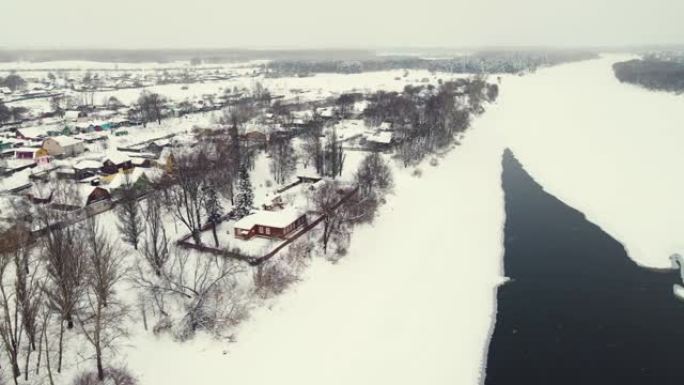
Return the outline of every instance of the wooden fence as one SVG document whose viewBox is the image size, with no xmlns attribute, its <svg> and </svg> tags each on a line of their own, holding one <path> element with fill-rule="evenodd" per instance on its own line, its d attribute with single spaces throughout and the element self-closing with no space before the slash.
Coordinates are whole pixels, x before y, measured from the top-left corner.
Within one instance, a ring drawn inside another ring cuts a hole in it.
<svg viewBox="0 0 684 385">
<path fill-rule="evenodd" d="M 176 242 L 179 246 L 233 259 L 239 260 L 247 263 L 252 266 L 257 266 L 267 261 L 273 257 L 279 252 L 305 234 L 310 231 L 320 223 L 325 220 L 326 214 L 320 214 L 317 218 L 300 229 L 279 244 L 272 250 L 266 254 L 260 257 L 255 257 L 243 255 L 235 252 L 202 245 L 198 245 L 188 241 L 192 234 L 187 235 Z M 331 209 L 336 210 L 343 204 L 353 196 L 358 193 L 359 187 L 356 186 L 342 197 Z M 209 229 L 212 225 L 205 225 L 202 229 L 203 232 Z M 222 220 L 226 217 L 225 215 Z"/>
</svg>

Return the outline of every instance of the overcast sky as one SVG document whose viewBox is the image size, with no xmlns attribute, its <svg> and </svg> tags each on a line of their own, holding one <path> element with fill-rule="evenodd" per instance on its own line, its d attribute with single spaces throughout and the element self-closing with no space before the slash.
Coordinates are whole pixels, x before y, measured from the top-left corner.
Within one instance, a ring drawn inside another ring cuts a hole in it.
<svg viewBox="0 0 684 385">
<path fill-rule="evenodd" d="M 0 46 L 15 48 L 76 47 L 109 48 L 199 47 L 312 48 L 326 47 L 367 48 L 390 46 L 459 47 L 466 46 L 537 45 L 559 45 L 566 46 L 595 45 L 684 44 L 684 0 L 366 0 L 58 0 L 0 0 Z"/>
</svg>

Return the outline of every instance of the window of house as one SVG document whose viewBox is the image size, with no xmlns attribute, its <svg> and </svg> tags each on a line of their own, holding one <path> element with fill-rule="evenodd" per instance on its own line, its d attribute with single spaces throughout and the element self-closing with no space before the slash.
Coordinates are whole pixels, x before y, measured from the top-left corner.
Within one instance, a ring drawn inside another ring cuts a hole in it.
<svg viewBox="0 0 684 385">
<path fill-rule="evenodd" d="M 266 235 L 270 235 L 270 228 L 268 227 L 266 227 L 265 230 Z"/>
<path fill-rule="evenodd" d="M 262 226 L 258 226 L 258 232 L 261 234 L 263 234 L 263 228 Z"/>
</svg>

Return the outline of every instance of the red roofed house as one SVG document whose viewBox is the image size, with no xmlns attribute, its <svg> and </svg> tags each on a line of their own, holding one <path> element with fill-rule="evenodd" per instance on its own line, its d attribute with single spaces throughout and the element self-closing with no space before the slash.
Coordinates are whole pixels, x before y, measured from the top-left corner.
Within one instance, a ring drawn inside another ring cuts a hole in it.
<svg viewBox="0 0 684 385">
<path fill-rule="evenodd" d="M 307 224 L 307 215 L 292 209 L 285 209 L 278 211 L 259 211 L 244 217 L 235 223 L 234 228 L 235 237 L 247 240 L 255 236 L 260 236 L 276 238 L 284 238 L 298 228 Z"/>
</svg>

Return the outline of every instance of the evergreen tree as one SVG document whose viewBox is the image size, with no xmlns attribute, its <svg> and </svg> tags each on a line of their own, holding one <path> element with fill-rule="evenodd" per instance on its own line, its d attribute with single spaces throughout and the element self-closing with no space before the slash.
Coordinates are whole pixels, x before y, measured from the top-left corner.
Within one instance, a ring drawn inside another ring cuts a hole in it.
<svg viewBox="0 0 684 385">
<path fill-rule="evenodd" d="M 207 221 L 212 225 L 212 229 L 213 235 L 215 242 L 215 246 L 219 248 L 219 242 L 218 240 L 216 227 L 220 220 L 222 214 L 223 208 L 220 201 L 215 186 L 205 186 L 205 209 L 208 217 Z"/>
<path fill-rule="evenodd" d="M 254 197 L 251 183 L 248 171 L 243 164 L 240 168 L 238 179 L 237 194 L 235 201 L 235 207 L 234 212 L 239 217 L 243 217 L 249 214 L 252 208 Z"/>
</svg>

